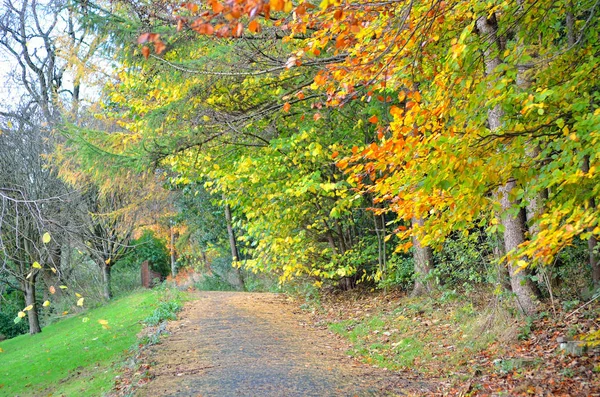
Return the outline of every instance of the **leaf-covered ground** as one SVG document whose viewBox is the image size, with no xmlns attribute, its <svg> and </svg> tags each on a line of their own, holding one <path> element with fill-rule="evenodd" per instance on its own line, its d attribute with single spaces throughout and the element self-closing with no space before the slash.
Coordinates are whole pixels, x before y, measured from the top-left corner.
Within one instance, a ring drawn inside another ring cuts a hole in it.
<svg viewBox="0 0 600 397">
<path fill-rule="evenodd" d="M 579 356 L 567 354 L 559 348 L 558 337 L 571 339 L 599 327 L 600 318 L 599 305 L 595 303 L 565 312 L 558 307 L 547 307 L 540 317 L 534 321 L 516 320 L 498 300 L 488 301 L 450 296 L 438 296 L 436 300 L 408 298 L 400 294 L 373 294 L 357 291 L 349 293 L 328 295 L 321 302 L 313 303 L 313 320 L 316 324 L 328 327 L 353 344 L 347 353 L 373 365 L 385 367 L 402 378 L 436 383 L 438 387 L 427 395 L 473 396 L 600 396 L 600 351 L 591 349 Z"/>
</svg>

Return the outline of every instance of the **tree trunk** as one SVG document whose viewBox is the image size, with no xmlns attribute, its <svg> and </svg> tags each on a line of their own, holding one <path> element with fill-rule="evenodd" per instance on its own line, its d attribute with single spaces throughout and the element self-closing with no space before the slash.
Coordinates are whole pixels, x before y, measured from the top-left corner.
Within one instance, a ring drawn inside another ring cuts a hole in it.
<svg viewBox="0 0 600 397">
<path fill-rule="evenodd" d="M 236 241 L 235 233 L 233 228 L 232 221 L 231 209 L 229 204 L 225 204 L 225 212 L 227 228 L 229 239 L 232 257 L 234 264 L 234 269 L 236 274 L 235 287 L 242 290 L 245 288 L 243 279 L 241 273 L 240 269 L 235 262 L 239 261 L 239 254 L 237 246 Z"/>
<path fill-rule="evenodd" d="M 511 180 L 500 189 L 500 196 L 503 213 L 506 214 L 502 219 L 502 224 L 504 227 L 504 237 L 505 251 L 508 253 L 517 249 L 525 240 L 524 234 L 525 226 L 522 218 L 519 213 L 515 216 L 507 215 L 514 206 L 509 196 L 511 191 L 517 186 L 515 180 Z M 527 276 L 527 271 L 524 269 L 519 269 L 515 268 L 514 264 L 509 263 L 508 266 L 512 291 L 515 293 L 520 310 L 527 315 L 531 315 L 537 312 L 537 292 L 531 281 Z"/>
<path fill-rule="evenodd" d="M 412 240 L 413 242 L 413 249 L 415 282 L 413 290 L 411 294 L 413 296 L 418 296 L 427 294 L 434 289 L 434 281 L 427 277 L 433 268 L 433 253 L 431 248 L 422 246 L 417 237 L 413 234 Z M 411 222 L 413 227 L 417 226 L 421 226 L 425 223 L 422 218 L 413 217 Z"/>
<path fill-rule="evenodd" d="M 38 316 L 36 300 L 35 283 L 35 274 L 31 278 L 24 283 L 25 296 L 25 300 L 26 306 L 32 305 L 34 307 L 26 313 L 27 314 L 29 325 L 29 332 L 31 335 L 36 334 L 41 332 L 41 329 Z"/>
<path fill-rule="evenodd" d="M 502 223 L 504 227 L 504 243 L 507 254 L 516 249 L 518 245 L 525 241 L 525 226 L 520 215 L 512 216 L 508 213 L 517 205 L 510 200 L 510 193 L 516 185 L 515 179 L 511 179 L 499 189 L 498 194 L 501 202 L 502 212 Z M 487 39 L 488 44 L 484 52 L 485 71 L 487 76 L 494 75 L 496 68 L 502 63 L 497 54 L 502 50 L 498 36 L 498 25 L 495 13 L 492 13 L 490 17 L 480 17 L 476 22 L 477 29 L 481 35 Z M 524 270 L 519 271 L 509 262 L 509 272 L 512 290 L 516 295 L 520 310 L 527 315 L 531 315 L 537 311 L 537 301 L 535 291 L 527 278 Z M 488 124 L 491 131 L 498 131 L 502 126 L 504 113 L 500 106 L 497 105 L 488 110 Z"/>
<path fill-rule="evenodd" d="M 171 271 L 171 275 L 174 279 L 176 276 L 176 261 L 175 240 L 175 232 L 173 227 L 171 225 L 170 232 L 170 249 Z"/>
<path fill-rule="evenodd" d="M 103 262 L 101 266 L 102 270 L 104 289 L 104 295 L 105 299 L 110 300 L 113 296 L 111 286 L 111 267 L 110 265 Z"/>
</svg>

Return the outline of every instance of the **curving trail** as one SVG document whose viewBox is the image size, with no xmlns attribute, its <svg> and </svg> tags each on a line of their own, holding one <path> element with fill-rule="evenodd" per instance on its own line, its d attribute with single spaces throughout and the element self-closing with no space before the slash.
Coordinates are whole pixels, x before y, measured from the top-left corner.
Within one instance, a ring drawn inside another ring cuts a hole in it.
<svg viewBox="0 0 600 397">
<path fill-rule="evenodd" d="M 344 352 L 348 347 L 328 331 L 306 326 L 304 315 L 282 297 L 274 294 L 226 292 L 199 292 L 198 299 L 187 303 L 178 320 L 169 324 L 168 329 L 171 335 L 152 348 L 146 359 L 149 369 L 150 382 L 137 389 L 136 396 L 286 396 L 387 396 L 406 395 L 400 384 L 415 389 L 392 373 L 361 364 L 346 356 Z"/>
</svg>

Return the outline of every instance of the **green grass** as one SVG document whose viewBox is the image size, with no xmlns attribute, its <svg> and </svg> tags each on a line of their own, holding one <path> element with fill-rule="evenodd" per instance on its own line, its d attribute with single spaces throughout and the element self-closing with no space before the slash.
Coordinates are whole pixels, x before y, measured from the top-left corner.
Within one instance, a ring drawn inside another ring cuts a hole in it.
<svg viewBox="0 0 600 397">
<path fill-rule="evenodd" d="M 473 355 L 486 348 L 504 332 L 495 325 L 505 323 L 501 321 L 487 323 L 490 312 L 478 310 L 471 302 L 457 301 L 438 304 L 435 299 L 406 297 L 396 302 L 398 308 L 389 310 L 377 310 L 372 313 L 330 323 L 330 330 L 346 338 L 353 346 L 346 352 L 355 357 L 361 358 L 364 362 L 393 370 L 412 369 L 427 375 L 432 375 L 444 370 L 449 371 L 459 368 Z"/>
<path fill-rule="evenodd" d="M 159 299 L 159 294 L 152 291 L 140 291 L 114 301 L 104 306 L 48 326 L 38 335 L 23 335 L 0 343 L 0 347 L 3 351 L 0 355 L 0 396 L 31 396 L 35 395 L 54 396 L 100 396 L 111 389 L 118 369 L 117 363 L 121 362 L 128 351 L 136 342 L 137 336 L 142 327 L 141 321 L 153 313 Z M 106 320 L 108 329 L 103 328 L 99 320 Z"/>
</svg>

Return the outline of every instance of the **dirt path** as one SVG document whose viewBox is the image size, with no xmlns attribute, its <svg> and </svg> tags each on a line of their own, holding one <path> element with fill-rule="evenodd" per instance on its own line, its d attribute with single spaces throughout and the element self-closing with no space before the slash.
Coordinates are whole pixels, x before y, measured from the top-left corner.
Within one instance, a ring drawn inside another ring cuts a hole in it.
<svg viewBox="0 0 600 397">
<path fill-rule="evenodd" d="M 146 357 L 151 381 L 137 390 L 136 396 L 352 396 L 370 396 L 407 395 L 407 390 L 418 391 L 420 386 L 401 380 L 391 373 L 358 363 L 344 354 L 347 346 L 327 331 L 308 326 L 304 315 L 282 297 L 271 294 L 219 292 L 200 292 L 198 299 L 188 303 L 180 314 L 180 320 L 170 323 L 168 331 L 172 334 L 159 345 L 154 346 Z"/>
</svg>

